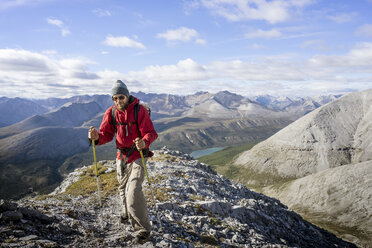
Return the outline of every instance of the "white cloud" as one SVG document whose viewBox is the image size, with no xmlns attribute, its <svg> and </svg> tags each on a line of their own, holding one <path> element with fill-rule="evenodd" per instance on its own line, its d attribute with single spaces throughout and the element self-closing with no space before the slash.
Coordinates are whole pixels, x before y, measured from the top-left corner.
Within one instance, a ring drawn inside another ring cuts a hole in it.
<svg viewBox="0 0 372 248">
<path fill-rule="evenodd" d="M 49 19 L 48 17 L 47 21 L 48 23 L 56 26 L 61 27 L 63 26 L 63 22 L 57 19 Z"/>
<path fill-rule="evenodd" d="M 0 95 L 6 96 L 35 97 L 33 98 L 44 97 L 64 97 L 79 94 L 94 94 L 94 91 L 102 92 L 104 89 L 103 85 L 100 87 L 101 82 L 106 81 L 95 72 L 89 71 L 87 65 L 93 62 L 82 58 L 72 58 L 59 60 L 53 59 L 46 54 L 37 53 L 25 50 L 11 49 L 0 49 L 0 77 L 5 83 L 0 90 Z M 90 90 L 89 85 L 95 85 Z"/>
<path fill-rule="evenodd" d="M 264 20 L 272 24 L 282 22 L 287 20 L 291 18 L 291 14 L 295 11 L 290 11 L 294 8 L 300 8 L 310 4 L 314 2 L 313 0 L 305 0 L 299 1 L 293 0 L 289 1 L 283 0 L 270 1 L 266 0 L 200 0 L 201 4 L 215 14 L 223 17 L 230 21 L 260 20 Z"/>
<path fill-rule="evenodd" d="M 355 31 L 356 35 L 361 36 L 368 37 L 372 37 L 372 24 L 365 24 L 361 26 Z"/>
<path fill-rule="evenodd" d="M 110 15 L 112 15 L 110 11 L 102 9 L 96 9 L 92 11 L 94 14 L 100 17 L 112 16 Z"/>
<path fill-rule="evenodd" d="M 353 13 L 341 13 L 336 15 L 332 15 L 328 16 L 328 18 L 338 23 L 344 23 L 352 21 L 358 14 L 355 12 L 351 12 Z"/>
<path fill-rule="evenodd" d="M 155 66 L 151 66 L 147 67 L 144 71 L 136 72 L 129 72 L 128 75 L 132 80 L 145 81 L 153 81 L 151 82 L 158 81 L 189 81 L 203 79 L 207 79 L 206 71 L 204 67 L 198 64 L 194 61 L 189 58 L 184 60 L 179 61 L 176 65 Z"/>
<path fill-rule="evenodd" d="M 126 36 L 120 36 L 116 37 L 109 35 L 109 37 L 108 35 L 103 43 L 108 46 L 119 47 L 125 47 L 142 49 L 146 49 L 146 47 L 141 43 L 131 39 Z"/>
<path fill-rule="evenodd" d="M 61 31 L 62 36 L 64 37 L 70 34 L 71 34 L 69 30 L 64 24 L 61 20 L 56 19 L 52 19 L 48 18 L 47 21 L 49 24 L 59 27 Z"/>
<path fill-rule="evenodd" d="M 177 41 L 188 42 L 194 39 L 196 43 L 201 44 L 205 44 L 206 42 L 205 40 L 199 39 L 199 35 L 197 31 L 193 29 L 185 27 L 180 27 L 180 28 L 172 30 L 167 30 L 166 32 L 157 34 L 156 38 L 162 38 L 168 41 Z"/>
<path fill-rule="evenodd" d="M 191 59 L 181 60 L 176 65 L 150 66 L 141 71 L 132 72 L 128 73 L 128 78 L 149 83 L 149 87 L 162 88 L 164 92 L 171 92 L 177 94 L 176 89 L 180 89 L 187 83 L 191 86 L 187 88 L 188 92 L 183 89 L 182 93 L 191 93 L 196 87 L 200 90 L 213 90 L 234 89 L 242 94 L 249 94 L 250 88 L 246 85 L 266 84 L 271 84 L 276 83 L 281 85 L 285 85 L 286 89 L 282 86 L 277 89 L 289 95 L 292 89 L 292 95 L 298 89 L 307 89 L 306 93 L 302 91 L 302 94 L 321 93 L 320 89 L 311 91 L 311 87 L 322 82 L 325 88 L 329 92 L 334 92 L 342 89 L 355 87 L 365 89 L 372 87 L 372 82 L 369 80 L 372 76 L 370 69 L 372 65 L 372 43 L 362 43 L 357 46 L 348 53 L 343 55 L 334 56 L 318 55 L 302 61 L 279 58 L 271 58 L 254 61 L 244 61 L 240 60 L 224 61 L 217 61 L 213 62 L 208 65 L 200 65 Z M 218 88 L 214 83 L 220 82 Z M 172 87 L 168 86 L 169 83 Z"/>
<path fill-rule="evenodd" d="M 129 91 L 139 91 L 178 94 L 190 94 L 200 90 L 216 92 L 222 90 L 229 90 L 244 95 L 252 95 L 264 92 L 272 92 L 282 95 L 304 95 L 334 93 L 345 93 L 345 89 L 363 89 L 372 88 L 372 43 L 365 42 L 359 44 L 345 54 L 337 55 L 318 55 L 301 60 L 283 56 L 244 60 L 215 61 L 207 64 L 200 64 L 189 57 L 174 64 L 162 65 L 152 65 L 138 71 L 123 72 L 104 70 L 106 71 L 91 71 L 88 66 L 95 62 L 82 58 L 58 58 L 53 54 L 43 54 L 25 50 L 9 49 L 0 49 L 0 81 L 2 86 L 0 92 L 0 96 L 41 97 L 63 97 L 81 94 L 109 94 L 112 83 L 118 78 L 128 80 Z"/>
<path fill-rule="evenodd" d="M 0 65 L 1 71 L 6 72 L 4 71 L 16 72 L 20 71 L 22 72 L 41 73 L 46 72 L 50 73 L 55 71 L 55 64 L 46 56 L 42 54 L 35 53 L 25 50 L 4 49 L 0 49 Z"/>
<path fill-rule="evenodd" d="M 282 33 L 276 29 L 267 30 L 263 30 L 259 29 L 258 30 L 251 32 L 247 33 L 245 36 L 248 38 L 263 38 L 268 39 L 281 37 L 282 35 Z"/>
</svg>

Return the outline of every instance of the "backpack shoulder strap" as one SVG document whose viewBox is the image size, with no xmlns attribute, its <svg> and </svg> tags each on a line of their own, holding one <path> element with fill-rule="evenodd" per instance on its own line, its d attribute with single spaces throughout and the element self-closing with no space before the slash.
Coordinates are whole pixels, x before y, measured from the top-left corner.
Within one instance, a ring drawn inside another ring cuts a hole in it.
<svg viewBox="0 0 372 248">
<path fill-rule="evenodd" d="M 136 126 L 139 134 L 141 134 L 139 127 L 138 120 L 138 114 L 140 109 L 140 105 L 137 103 L 136 105 L 135 103 L 134 110 L 134 117 Z"/>
<path fill-rule="evenodd" d="M 140 104 L 137 103 L 134 107 L 134 117 L 136 126 L 139 134 L 141 135 L 140 128 L 139 130 L 138 116 L 140 109 Z M 150 151 L 149 148 L 145 148 L 147 149 L 143 149 L 143 155 L 146 157 L 148 157 L 149 151 Z M 141 137 L 142 139 L 142 136 Z"/>
<path fill-rule="evenodd" d="M 117 132 L 117 128 L 116 126 L 117 124 L 115 112 L 116 112 L 116 108 L 114 106 L 111 110 L 111 113 L 112 123 L 115 129 L 115 133 Z"/>
</svg>

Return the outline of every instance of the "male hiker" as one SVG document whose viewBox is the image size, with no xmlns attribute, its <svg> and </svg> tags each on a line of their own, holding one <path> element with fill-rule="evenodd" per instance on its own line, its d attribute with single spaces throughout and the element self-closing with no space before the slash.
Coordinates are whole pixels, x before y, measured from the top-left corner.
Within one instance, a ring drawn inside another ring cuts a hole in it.
<svg viewBox="0 0 372 248">
<path fill-rule="evenodd" d="M 154 154 L 148 150 L 151 143 L 157 138 L 157 134 L 155 130 L 147 109 L 143 106 L 139 104 L 139 100 L 135 97 L 129 94 L 127 86 L 121 81 L 117 80 L 112 89 L 112 99 L 115 105 L 106 110 L 98 133 L 94 127 L 90 127 L 88 134 L 88 138 L 95 141 L 95 144 L 101 145 L 111 141 L 116 133 L 116 145 L 118 149 L 116 162 L 117 166 L 117 177 L 119 184 L 119 191 L 123 206 L 123 215 L 120 217 L 122 222 L 129 220 L 136 234 L 136 242 L 142 244 L 146 242 L 150 236 L 151 226 L 149 219 L 146 202 L 142 189 L 142 185 L 144 178 L 144 171 L 139 150 L 142 150 L 146 157 L 150 157 Z"/>
</svg>

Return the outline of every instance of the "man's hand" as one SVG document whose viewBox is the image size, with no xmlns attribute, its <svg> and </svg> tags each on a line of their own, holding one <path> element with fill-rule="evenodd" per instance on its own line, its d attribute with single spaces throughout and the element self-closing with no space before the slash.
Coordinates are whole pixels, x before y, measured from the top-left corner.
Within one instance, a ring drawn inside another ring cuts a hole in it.
<svg viewBox="0 0 372 248">
<path fill-rule="evenodd" d="M 134 142 L 137 148 L 137 150 L 141 150 L 145 149 L 146 145 L 145 141 L 139 138 L 137 138 L 132 142 Z"/>
<path fill-rule="evenodd" d="M 95 141 L 99 139 L 99 135 L 97 130 L 92 126 L 91 126 L 88 132 L 88 139 L 92 140 L 96 140 Z"/>
</svg>

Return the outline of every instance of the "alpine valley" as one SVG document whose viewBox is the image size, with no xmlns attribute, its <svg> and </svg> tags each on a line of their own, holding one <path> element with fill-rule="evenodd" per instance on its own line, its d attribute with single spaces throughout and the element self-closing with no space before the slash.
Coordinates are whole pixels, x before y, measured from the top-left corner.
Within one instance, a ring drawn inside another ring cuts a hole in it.
<svg viewBox="0 0 372 248">
<path fill-rule="evenodd" d="M 87 131 L 89 126 L 99 127 L 104 111 L 113 104 L 110 95 L 97 95 L 91 96 L 85 95 L 68 98 L 30 99 L 12 98 L 0 97 L 0 168 L 0 198 L 18 198 L 34 191 L 41 192 L 48 192 L 55 188 L 67 173 L 92 161 L 92 151 L 88 148 Z M 159 136 L 152 148 L 157 149 L 165 145 L 170 148 L 187 152 L 212 147 L 222 147 L 250 142 L 254 143 L 264 140 L 293 121 L 322 105 L 339 97 L 333 95 L 315 98 L 300 98 L 292 99 L 285 97 L 259 96 L 251 99 L 225 91 L 214 94 L 203 92 L 199 92 L 193 95 L 183 96 L 163 94 L 146 94 L 141 92 L 132 93 L 142 101 L 148 103 L 151 107 L 151 116 Z M 115 146 L 113 142 L 99 148 L 97 156 L 101 159 L 112 159 L 115 155 Z"/>
</svg>

